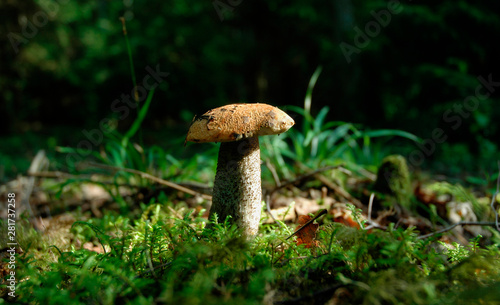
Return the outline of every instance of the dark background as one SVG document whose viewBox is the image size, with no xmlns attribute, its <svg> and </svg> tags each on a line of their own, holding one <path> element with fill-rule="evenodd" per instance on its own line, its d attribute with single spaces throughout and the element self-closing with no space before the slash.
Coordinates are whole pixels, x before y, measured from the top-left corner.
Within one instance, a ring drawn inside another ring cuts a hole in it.
<svg viewBox="0 0 500 305">
<path fill-rule="evenodd" d="M 323 68 L 313 92 L 312 113 L 316 113 L 326 105 L 330 107 L 329 120 L 352 122 L 369 129 L 387 128 L 407 131 L 428 140 L 436 128 L 442 128 L 447 139 L 436 146 L 436 150 L 423 165 L 441 171 L 451 167 L 467 170 L 487 170 L 496 167 L 500 129 L 499 88 L 470 111 L 460 116 L 455 105 L 462 105 L 467 97 L 475 95 L 479 76 L 500 82 L 499 60 L 500 56 L 500 3 L 493 1 L 434 1 L 428 4 L 417 1 L 371 1 L 345 0 L 321 1 L 180 0 L 170 1 L 68 1 L 23 1 L 5 0 L 0 2 L 1 63 L 0 68 L 0 127 L 2 180 L 25 170 L 36 150 L 75 145 L 83 138 L 82 130 L 96 129 L 103 118 L 114 118 L 119 130 L 126 130 L 135 118 L 134 114 L 122 119 L 111 107 L 113 101 L 132 91 L 132 81 L 126 45 L 119 16 L 125 16 L 137 80 L 141 84 L 148 66 L 171 74 L 157 88 L 146 120 L 143 124 L 144 142 L 167 146 L 171 137 L 184 137 L 193 115 L 224 104 L 239 102 L 264 102 L 279 106 L 293 105 L 302 107 L 309 80 L 319 65 Z M 348 61 L 341 48 L 341 42 L 358 49 Z M 380 28 L 373 36 L 360 37 L 370 30 L 375 31 Z"/>
</svg>

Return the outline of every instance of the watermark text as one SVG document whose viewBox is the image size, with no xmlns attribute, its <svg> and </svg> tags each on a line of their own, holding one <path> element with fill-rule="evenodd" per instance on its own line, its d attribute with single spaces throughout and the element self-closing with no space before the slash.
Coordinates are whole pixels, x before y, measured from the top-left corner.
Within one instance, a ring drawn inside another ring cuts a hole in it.
<svg viewBox="0 0 500 305">
<path fill-rule="evenodd" d="M 8 267 L 7 282 L 8 296 L 14 298 L 15 298 L 16 286 L 16 248 L 18 245 L 16 239 L 16 193 L 8 193 L 7 198 L 7 248 L 8 258 L 7 269 Z"/>
</svg>

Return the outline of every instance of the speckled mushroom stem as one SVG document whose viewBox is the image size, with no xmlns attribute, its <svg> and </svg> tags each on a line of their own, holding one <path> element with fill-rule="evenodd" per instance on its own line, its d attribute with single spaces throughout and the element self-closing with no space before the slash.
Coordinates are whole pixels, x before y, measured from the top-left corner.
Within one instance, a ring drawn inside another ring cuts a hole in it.
<svg viewBox="0 0 500 305">
<path fill-rule="evenodd" d="M 228 215 L 232 215 L 231 222 L 237 224 L 242 229 L 244 234 L 250 237 L 257 234 L 259 225 L 261 210 L 261 200 L 262 196 L 261 183 L 260 153 L 258 136 L 256 136 L 234 142 L 223 142 L 220 147 L 216 174 L 214 184 L 212 200 L 212 205 L 209 216 L 211 220 L 214 213 L 217 213 L 219 222 L 223 222 Z"/>
</svg>

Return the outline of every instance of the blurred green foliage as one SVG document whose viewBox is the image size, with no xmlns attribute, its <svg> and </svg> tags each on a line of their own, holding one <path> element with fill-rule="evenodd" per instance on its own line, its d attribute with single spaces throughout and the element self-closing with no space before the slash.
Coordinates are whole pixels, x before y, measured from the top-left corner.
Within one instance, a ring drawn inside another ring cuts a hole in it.
<svg viewBox="0 0 500 305">
<path fill-rule="evenodd" d="M 81 129 L 96 128 L 104 117 L 116 117 L 119 130 L 128 130 L 136 117 L 135 111 L 121 120 L 110 105 L 123 94 L 131 94 L 133 88 L 126 46 L 119 17 L 125 16 L 138 84 L 147 74 L 146 67 L 159 67 L 171 75 L 157 88 L 143 127 L 156 135 L 145 139 L 158 144 L 165 129 L 174 130 L 176 137 L 182 137 L 188 126 L 188 117 L 213 107 L 232 102 L 266 102 L 276 105 L 302 106 L 309 79 L 318 66 L 324 67 L 314 89 L 315 102 L 310 113 L 316 113 L 328 106 L 328 120 L 358 123 L 371 128 L 405 130 L 423 139 L 431 138 L 434 129 L 442 128 L 447 139 L 427 159 L 449 160 L 457 167 L 467 167 L 469 155 L 485 164 L 484 170 L 498 158 L 499 118 L 500 112 L 498 91 L 481 101 L 475 110 L 461 115 L 455 107 L 463 106 L 465 98 L 475 95 L 479 76 L 499 81 L 499 45 L 490 43 L 500 32 L 500 3 L 486 1 L 442 1 L 435 3 L 400 2 L 397 13 L 385 15 L 389 10 L 387 1 L 336 0 L 327 3 L 299 1 L 220 1 L 226 6 L 218 7 L 209 1 L 105 1 L 30 0 L 22 2 L 6 1 L 0 3 L 0 12 L 3 22 L 0 26 L 0 101 L 0 137 L 33 132 L 45 137 L 61 129 L 68 134 L 57 137 L 58 145 L 75 145 L 84 138 Z M 374 21 L 380 29 L 362 45 L 356 44 L 360 32 L 372 34 Z M 339 46 L 343 42 L 360 50 L 350 55 L 350 63 Z M 29 146 L 18 148 L 23 151 L 41 148 Z M 42 143 L 42 148 L 48 148 L 48 143 Z M 419 148 L 411 145 L 409 151 Z"/>
</svg>

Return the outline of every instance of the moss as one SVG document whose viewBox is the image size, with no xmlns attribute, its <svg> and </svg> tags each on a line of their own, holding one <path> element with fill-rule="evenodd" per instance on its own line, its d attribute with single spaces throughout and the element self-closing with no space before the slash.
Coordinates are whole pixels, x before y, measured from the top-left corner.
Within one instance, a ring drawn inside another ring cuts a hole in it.
<svg viewBox="0 0 500 305">
<path fill-rule="evenodd" d="M 383 159 L 377 173 L 377 178 L 374 187 L 377 192 L 388 195 L 396 200 L 396 202 L 405 207 L 409 206 L 411 191 L 411 184 L 408 166 L 405 158 L 400 155 L 390 155 Z"/>
</svg>

